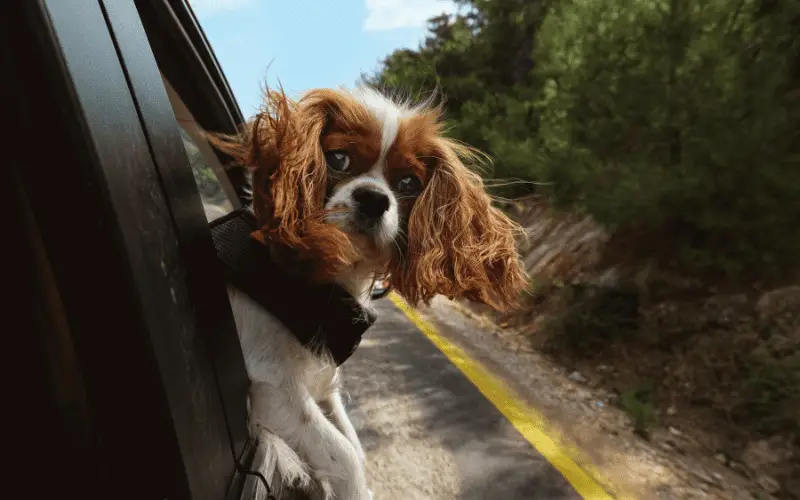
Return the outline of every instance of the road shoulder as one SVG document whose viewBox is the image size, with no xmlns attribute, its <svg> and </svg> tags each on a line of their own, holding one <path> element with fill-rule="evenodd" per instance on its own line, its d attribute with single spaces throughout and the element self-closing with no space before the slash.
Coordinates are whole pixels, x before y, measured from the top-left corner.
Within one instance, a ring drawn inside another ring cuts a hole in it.
<svg viewBox="0 0 800 500">
<path fill-rule="evenodd" d="M 569 379 L 569 370 L 553 363 L 518 339 L 510 332 L 499 329 L 492 323 L 443 298 L 436 298 L 430 307 L 419 308 L 421 313 L 440 327 L 440 331 L 449 339 L 507 383 L 522 399 L 535 408 L 567 439 L 575 444 L 592 462 L 602 477 L 607 478 L 614 488 L 644 499 L 696 499 L 703 498 L 741 500 L 753 498 L 743 485 L 723 469 L 689 459 L 677 461 L 664 451 L 633 435 L 628 417 L 612 405 L 608 394 Z"/>
</svg>

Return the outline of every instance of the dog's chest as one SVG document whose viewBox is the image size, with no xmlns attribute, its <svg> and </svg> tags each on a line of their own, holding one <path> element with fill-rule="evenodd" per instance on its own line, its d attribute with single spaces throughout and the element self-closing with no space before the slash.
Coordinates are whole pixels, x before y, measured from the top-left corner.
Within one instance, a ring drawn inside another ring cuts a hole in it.
<svg viewBox="0 0 800 500">
<path fill-rule="evenodd" d="M 337 367 L 334 365 L 318 363 L 313 363 L 318 366 L 311 366 L 301 374 L 302 383 L 307 389 L 312 399 L 318 402 L 328 399 L 336 390 L 339 384 Z"/>
<path fill-rule="evenodd" d="M 277 388 L 298 385 L 305 387 L 311 397 L 318 401 L 327 397 L 336 389 L 338 383 L 337 368 L 335 364 L 319 357 L 300 344 L 291 332 L 271 314 L 243 293 L 231 286 L 228 291 L 247 370 L 250 379 L 255 382 L 268 384 Z"/>
</svg>

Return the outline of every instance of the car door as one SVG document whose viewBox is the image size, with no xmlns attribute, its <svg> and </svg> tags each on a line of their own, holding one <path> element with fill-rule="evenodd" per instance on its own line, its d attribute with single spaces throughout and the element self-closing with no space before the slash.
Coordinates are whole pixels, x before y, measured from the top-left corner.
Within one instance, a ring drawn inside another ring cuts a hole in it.
<svg viewBox="0 0 800 500">
<path fill-rule="evenodd" d="M 0 47 L 4 119 L 14 127 L 5 136 L 8 234 L 15 235 L 10 257 L 15 269 L 3 283 L 18 305 L 8 315 L 25 333 L 12 338 L 20 390 L 9 394 L 22 443 L 10 454 L 27 484 L 51 485 L 59 496 L 152 499 L 238 499 L 256 479 L 247 473 L 253 451 L 246 432 L 247 377 L 220 271 L 213 252 L 207 220 L 239 206 L 246 195 L 241 168 L 227 169 L 198 132 L 201 128 L 231 132 L 243 121 L 237 105 L 189 6 L 182 0 L 38 0 L 0 4 Z M 214 208 L 205 214 L 201 197 Z"/>
</svg>

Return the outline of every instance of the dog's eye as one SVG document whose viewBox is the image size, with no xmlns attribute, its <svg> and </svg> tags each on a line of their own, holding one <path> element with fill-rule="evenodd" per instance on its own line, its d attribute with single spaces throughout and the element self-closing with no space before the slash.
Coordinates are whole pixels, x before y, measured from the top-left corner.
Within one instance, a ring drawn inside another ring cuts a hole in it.
<svg viewBox="0 0 800 500">
<path fill-rule="evenodd" d="M 330 151 L 325 153 L 326 162 L 329 168 L 338 171 L 345 172 L 349 169 L 350 163 L 350 158 L 348 154 L 342 151 L 338 150 Z"/>
<path fill-rule="evenodd" d="M 407 175 L 399 179 L 396 184 L 396 190 L 398 194 L 405 195 L 417 195 L 422 189 L 422 185 L 420 180 L 415 176 L 411 175 Z"/>
</svg>

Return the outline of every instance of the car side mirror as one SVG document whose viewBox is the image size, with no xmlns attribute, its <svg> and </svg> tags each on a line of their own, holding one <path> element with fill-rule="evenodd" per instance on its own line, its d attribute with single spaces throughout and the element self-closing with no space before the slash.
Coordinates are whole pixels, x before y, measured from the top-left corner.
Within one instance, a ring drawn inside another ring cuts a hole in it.
<svg viewBox="0 0 800 500">
<path fill-rule="evenodd" d="M 375 282 L 372 289 L 371 296 L 372 300 L 378 300 L 384 298 L 392 290 L 392 286 L 390 280 L 380 280 Z"/>
</svg>

